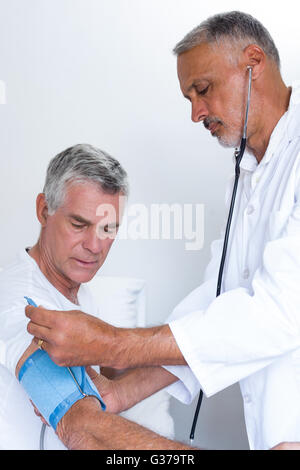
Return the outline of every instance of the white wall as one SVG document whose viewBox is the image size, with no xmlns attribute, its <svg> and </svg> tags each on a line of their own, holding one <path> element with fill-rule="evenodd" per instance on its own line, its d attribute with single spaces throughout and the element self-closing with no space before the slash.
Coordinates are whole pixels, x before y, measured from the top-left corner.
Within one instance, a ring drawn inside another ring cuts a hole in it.
<svg viewBox="0 0 300 470">
<path fill-rule="evenodd" d="M 223 218 L 223 200 L 226 181 L 232 170 L 232 152 L 219 147 L 202 125 L 191 124 L 189 104 L 181 97 L 176 76 L 176 61 L 171 51 L 176 42 L 210 14 L 237 9 L 253 14 L 262 21 L 274 37 L 282 57 L 282 71 L 288 84 L 298 76 L 300 31 L 298 25 L 297 2 L 285 0 L 284 5 L 275 2 L 247 1 L 150 0 L 0 0 L 0 80 L 5 80 L 7 104 L 0 106 L 0 127 L 1 149 L 0 168 L 1 182 L 0 191 L 1 237 L 0 266 L 8 263 L 18 249 L 35 243 L 38 231 L 34 208 L 36 194 L 41 191 L 48 162 L 58 152 L 75 143 L 87 142 L 106 150 L 120 160 L 128 172 L 131 184 L 131 203 L 205 203 L 205 241 L 203 249 L 197 252 L 185 250 L 184 241 L 120 240 L 114 245 L 102 273 L 145 278 L 148 285 L 148 318 L 152 325 L 163 321 L 178 301 L 201 282 L 204 268 L 209 258 L 209 244 L 218 234 Z M 234 386 L 203 402 L 196 444 L 214 448 L 247 448 L 239 388 Z M 194 406 L 187 408 L 174 401 L 171 408 L 177 420 L 177 437 L 184 440 L 188 437 Z"/>
</svg>

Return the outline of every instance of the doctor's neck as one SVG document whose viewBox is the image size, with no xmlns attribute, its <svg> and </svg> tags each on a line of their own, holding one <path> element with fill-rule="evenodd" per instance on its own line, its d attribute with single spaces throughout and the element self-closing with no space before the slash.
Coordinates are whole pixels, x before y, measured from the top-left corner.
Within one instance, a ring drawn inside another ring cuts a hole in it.
<svg viewBox="0 0 300 470">
<path fill-rule="evenodd" d="M 247 150 L 254 155 L 259 164 L 265 154 L 272 134 L 281 117 L 285 114 L 289 107 L 290 100 L 292 89 L 284 84 L 279 71 L 274 70 L 271 66 L 258 81 L 253 82 L 253 87 L 255 91 L 255 98 L 250 105 L 250 109 L 253 114 L 254 122 L 249 130 L 247 145 Z"/>
</svg>

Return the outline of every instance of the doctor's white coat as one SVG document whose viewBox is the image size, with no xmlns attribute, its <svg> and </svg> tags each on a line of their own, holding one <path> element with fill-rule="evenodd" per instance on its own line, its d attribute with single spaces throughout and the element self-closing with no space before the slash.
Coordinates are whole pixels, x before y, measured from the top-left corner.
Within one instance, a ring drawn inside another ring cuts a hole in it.
<svg viewBox="0 0 300 470">
<path fill-rule="evenodd" d="M 250 449 L 268 449 L 282 441 L 300 441 L 300 81 L 293 85 L 289 109 L 282 117 L 273 132 L 265 156 L 258 165 L 254 156 L 245 153 L 241 163 L 241 172 L 224 272 L 222 294 L 216 299 L 217 279 L 223 243 L 223 239 L 213 242 L 211 261 L 206 270 L 204 283 L 179 304 L 167 320 L 178 344 L 189 366 L 170 366 L 166 368 L 181 379 L 167 388 L 169 392 L 183 402 L 190 403 L 201 387 L 207 397 L 239 381 L 244 403 L 244 410 Z M 229 207 L 233 182 L 231 180 L 227 193 L 226 200 Z"/>
</svg>

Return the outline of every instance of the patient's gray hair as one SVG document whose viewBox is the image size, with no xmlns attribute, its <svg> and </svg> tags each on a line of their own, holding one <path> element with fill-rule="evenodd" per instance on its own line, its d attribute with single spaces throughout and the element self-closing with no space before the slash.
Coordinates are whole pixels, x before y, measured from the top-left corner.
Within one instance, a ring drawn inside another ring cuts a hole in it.
<svg viewBox="0 0 300 470">
<path fill-rule="evenodd" d="M 278 51 L 271 36 L 265 27 L 255 18 L 248 14 L 237 11 L 232 11 L 215 15 L 204 21 L 187 34 L 175 47 L 172 52 L 177 56 L 203 43 L 207 43 L 217 46 L 225 42 L 230 46 L 237 46 L 241 50 L 254 43 L 261 47 L 267 56 L 274 61 L 278 68 L 280 68 L 280 59 Z"/>
<path fill-rule="evenodd" d="M 54 157 L 50 162 L 47 170 L 46 179 L 43 191 L 48 205 L 49 214 L 52 215 L 62 204 L 64 200 L 66 187 L 67 183 L 77 183 L 92 182 L 99 186 L 105 193 L 112 194 L 120 193 L 126 197 L 129 191 L 127 179 L 127 174 L 118 161 L 105 152 L 88 144 L 79 144 L 65 150 Z"/>
</svg>

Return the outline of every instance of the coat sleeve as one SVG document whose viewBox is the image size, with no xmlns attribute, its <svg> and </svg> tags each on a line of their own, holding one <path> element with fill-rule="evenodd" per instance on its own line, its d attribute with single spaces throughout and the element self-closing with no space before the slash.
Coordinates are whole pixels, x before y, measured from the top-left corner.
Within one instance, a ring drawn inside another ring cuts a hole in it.
<svg viewBox="0 0 300 470">
<path fill-rule="evenodd" d="M 213 242 L 211 246 L 211 259 L 206 269 L 203 284 L 190 293 L 187 297 L 180 302 L 167 320 L 170 326 L 177 320 L 185 317 L 195 310 L 195 306 L 197 306 L 197 316 L 201 316 L 205 311 L 214 299 L 216 295 L 218 270 L 223 246 L 223 238 Z M 189 404 L 198 392 L 200 387 L 199 381 L 189 366 L 163 366 L 170 372 L 179 378 L 179 380 L 165 389 L 176 398 L 184 403 Z"/>
</svg>

